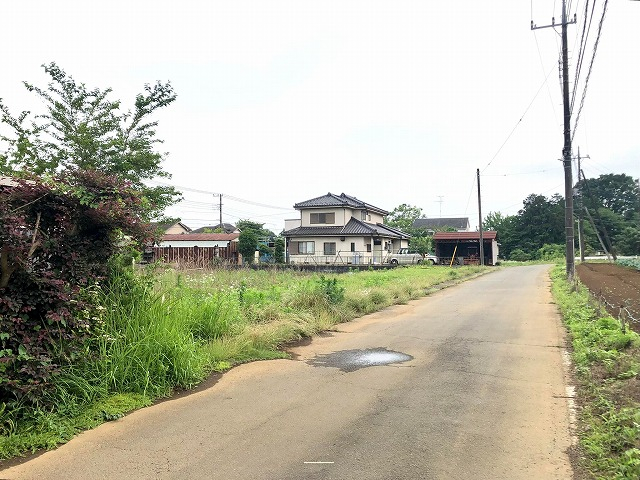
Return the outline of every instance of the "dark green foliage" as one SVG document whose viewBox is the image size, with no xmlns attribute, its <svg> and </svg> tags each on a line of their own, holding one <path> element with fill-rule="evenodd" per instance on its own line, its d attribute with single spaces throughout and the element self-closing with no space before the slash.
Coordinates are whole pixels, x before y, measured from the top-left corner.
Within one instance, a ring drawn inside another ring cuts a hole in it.
<svg viewBox="0 0 640 480">
<path fill-rule="evenodd" d="M 640 206 L 640 188 L 633 178 L 625 174 L 602 174 L 598 178 L 582 179 L 576 184 L 577 198 L 583 204 L 591 209 L 604 207 L 612 212 L 625 218 L 630 220 L 634 213 L 638 213 Z"/>
<path fill-rule="evenodd" d="M 413 226 L 415 220 L 422 217 L 423 213 L 421 208 L 406 204 L 402 204 L 394 209 L 385 220 L 385 224 L 398 229 L 411 236 L 410 245 L 411 250 L 423 254 L 431 253 L 433 250 L 432 234 L 428 232 L 425 228 L 417 228 Z"/>
<path fill-rule="evenodd" d="M 640 188 L 633 178 L 624 174 L 604 174 L 597 178 L 581 179 L 576 185 L 576 214 L 585 221 L 585 243 L 592 250 L 602 250 L 596 235 L 596 229 L 604 241 L 608 250 L 615 254 L 631 255 L 640 253 Z M 595 225 L 591 224 L 584 208 L 589 211 Z"/>
<path fill-rule="evenodd" d="M 22 399 L 37 401 L 42 391 L 47 388 L 49 379 L 62 363 L 79 355 L 82 343 L 93 331 L 97 314 L 94 294 L 96 282 L 107 276 L 107 260 L 122 249 L 123 233 L 140 242 L 151 236 L 148 225 L 140 220 L 144 210 L 143 201 L 134 189 L 105 174 L 86 170 L 68 170 L 64 176 L 52 178 L 49 182 L 19 181 L 16 186 L 0 188 L 0 333 L 0 402 Z"/>
<path fill-rule="evenodd" d="M 414 221 L 422 216 L 422 209 L 418 207 L 406 204 L 402 204 L 392 210 L 386 219 L 385 223 L 390 226 L 398 229 L 406 233 L 411 233 Z"/>
<path fill-rule="evenodd" d="M 236 223 L 236 228 L 242 232 L 250 230 L 256 233 L 259 238 L 271 238 L 276 236 L 272 231 L 264 228 L 264 224 L 251 221 L 244 219 L 246 220 L 241 220 Z"/>
<path fill-rule="evenodd" d="M 517 248 L 512 251 L 509 257 L 511 260 L 518 261 L 527 261 L 532 259 L 531 255 Z"/>
<path fill-rule="evenodd" d="M 275 240 L 274 251 L 274 259 L 276 263 L 285 263 L 285 239 L 279 235 Z"/>
<path fill-rule="evenodd" d="M 35 93 L 43 103 L 45 111 L 32 117 L 28 111 L 14 117 L 0 100 L 0 123 L 9 127 L 11 134 L 4 135 L 0 130 L 0 140 L 6 142 L 8 148 L 0 153 L 0 173 L 13 176 L 54 174 L 77 169 L 93 169 L 125 180 L 142 192 L 148 219 L 157 216 L 179 196 L 172 187 L 161 186 L 153 187 L 146 186 L 143 180 L 170 176 L 160 167 L 164 155 L 155 149 L 162 141 L 156 138 L 157 122 L 148 119 L 156 110 L 168 106 L 177 98 L 170 83 L 145 85 L 143 93 L 137 95 L 133 110 L 121 111 L 121 102 L 108 99 L 112 89 L 88 89 L 83 83 L 78 83 L 55 64 L 42 65 L 52 80 L 45 89 L 23 82 L 28 91 Z"/>
<path fill-rule="evenodd" d="M 565 257 L 565 250 L 566 248 L 564 244 L 546 244 L 537 251 L 536 258 L 540 260 L 553 260 Z"/>
<path fill-rule="evenodd" d="M 250 264 L 252 264 L 254 260 L 254 256 L 258 245 L 258 236 L 255 231 L 251 230 L 245 230 L 240 233 L 238 241 L 238 251 L 242 256 L 244 261 Z"/>
</svg>

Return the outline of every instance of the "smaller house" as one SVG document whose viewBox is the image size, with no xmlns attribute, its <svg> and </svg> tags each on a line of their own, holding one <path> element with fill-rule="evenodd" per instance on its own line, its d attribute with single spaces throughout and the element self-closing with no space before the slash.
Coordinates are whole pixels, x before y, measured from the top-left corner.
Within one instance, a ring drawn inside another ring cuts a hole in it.
<svg viewBox="0 0 640 480">
<path fill-rule="evenodd" d="M 162 234 L 186 234 L 192 231 L 190 228 L 180 221 L 176 222 L 174 220 L 169 222 L 156 222 L 152 223 L 155 229 Z"/>
<path fill-rule="evenodd" d="M 480 232 L 436 232 L 433 237 L 434 242 L 435 254 L 439 259 L 441 264 L 480 264 Z M 497 231 L 485 231 L 482 233 L 483 239 L 483 245 L 484 261 L 485 265 L 496 265 L 498 258 L 498 252 Z"/>
<path fill-rule="evenodd" d="M 200 228 L 193 230 L 193 233 L 211 233 L 215 232 L 229 234 L 240 233 L 236 226 L 228 223 L 216 224 L 218 225 L 200 227 Z"/>
<path fill-rule="evenodd" d="M 227 234 L 220 234 L 188 233 L 184 234 L 169 234 L 163 235 L 158 245 L 153 248 L 153 259 L 171 263 L 185 264 L 190 266 L 205 267 L 218 263 L 238 263 L 239 256 L 237 247 L 238 243 L 239 233 Z"/>
<path fill-rule="evenodd" d="M 237 242 L 239 237 L 239 233 L 232 234 L 214 233 L 189 233 L 185 234 L 167 234 L 163 235 L 158 245 L 161 247 L 228 247 L 231 242 Z"/>
<path fill-rule="evenodd" d="M 415 228 L 421 228 L 432 234 L 438 231 L 449 229 L 454 229 L 459 232 L 464 232 L 469 231 L 470 226 L 468 217 L 451 217 L 449 218 L 420 218 L 415 220 L 412 226 Z"/>
</svg>

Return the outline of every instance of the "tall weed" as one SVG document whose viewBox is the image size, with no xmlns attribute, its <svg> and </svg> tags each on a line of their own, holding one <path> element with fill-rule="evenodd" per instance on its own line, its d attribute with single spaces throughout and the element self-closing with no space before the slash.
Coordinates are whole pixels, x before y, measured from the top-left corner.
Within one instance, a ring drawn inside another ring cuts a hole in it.
<svg viewBox="0 0 640 480">
<path fill-rule="evenodd" d="M 640 339 L 634 332 L 623 331 L 619 322 L 607 315 L 602 316 L 591 305 L 588 290 L 579 287 L 577 291 L 565 279 L 563 265 L 553 268 L 552 275 L 554 296 L 570 332 L 573 346 L 573 358 L 578 375 L 582 408 L 580 419 L 583 426 L 580 430 L 580 441 L 585 457 L 586 468 L 597 478 L 640 479 L 640 405 L 633 393 L 637 388 L 634 383 L 640 369 L 638 362 Z"/>
</svg>

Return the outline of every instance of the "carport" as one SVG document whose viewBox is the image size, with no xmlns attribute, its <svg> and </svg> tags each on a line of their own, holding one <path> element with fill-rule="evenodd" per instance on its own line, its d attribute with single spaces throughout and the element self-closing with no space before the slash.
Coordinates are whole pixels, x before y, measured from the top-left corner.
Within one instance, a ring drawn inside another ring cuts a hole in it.
<svg viewBox="0 0 640 480">
<path fill-rule="evenodd" d="M 476 265 L 480 264 L 480 232 L 436 232 L 433 237 L 435 250 L 435 255 L 438 257 L 441 264 L 451 264 L 452 258 L 454 264 L 463 265 Z M 484 231 L 483 237 L 484 261 L 485 265 L 493 265 L 497 264 L 498 254 L 497 231 Z"/>
</svg>

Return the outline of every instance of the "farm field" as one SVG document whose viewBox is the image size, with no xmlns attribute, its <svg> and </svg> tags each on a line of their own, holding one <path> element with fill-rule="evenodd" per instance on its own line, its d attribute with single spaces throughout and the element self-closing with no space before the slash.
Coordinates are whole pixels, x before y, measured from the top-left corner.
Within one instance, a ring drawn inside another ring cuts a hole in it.
<svg viewBox="0 0 640 480">
<path fill-rule="evenodd" d="M 612 316 L 618 317 L 621 306 L 626 306 L 633 317 L 640 320 L 640 270 L 630 268 L 608 263 L 583 263 L 576 265 L 576 271 L 580 280 L 592 293 L 596 297 L 603 297 L 609 305 L 607 309 Z M 640 322 L 630 322 L 631 327 L 640 334 Z"/>
</svg>

